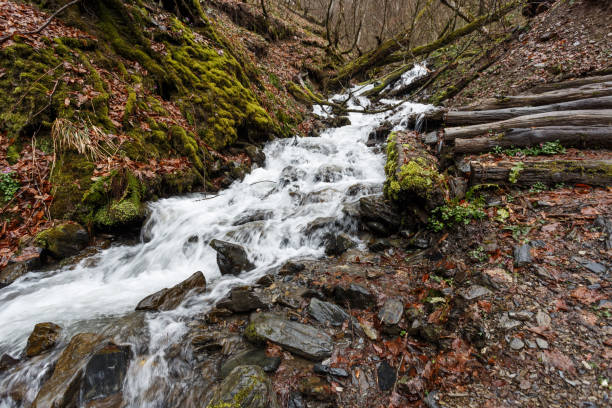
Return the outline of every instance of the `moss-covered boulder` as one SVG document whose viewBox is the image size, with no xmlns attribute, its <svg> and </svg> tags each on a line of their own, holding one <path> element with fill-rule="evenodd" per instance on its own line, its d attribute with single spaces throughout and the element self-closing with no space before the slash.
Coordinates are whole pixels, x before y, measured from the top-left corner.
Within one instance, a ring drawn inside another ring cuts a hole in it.
<svg viewBox="0 0 612 408">
<path fill-rule="evenodd" d="M 245 365 L 234 368 L 221 384 L 214 394 L 207 408 L 278 408 L 279 406 L 275 393 L 264 371 L 261 367 L 253 365 Z"/>
<path fill-rule="evenodd" d="M 35 239 L 35 243 L 56 259 L 62 259 L 74 255 L 87 246 L 89 242 L 89 234 L 82 226 L 74 222 L 67 221 L 39 233 Z"/>
<path fill-rule="evenodd" d="M 25 353 L 27 357 L 34 357 L 54 347 L 60 336 L 62 330 L 60 326 L 50 322 L 36 324 L 33 331 L 30 335 L 27 342 Z"/>
</svg>

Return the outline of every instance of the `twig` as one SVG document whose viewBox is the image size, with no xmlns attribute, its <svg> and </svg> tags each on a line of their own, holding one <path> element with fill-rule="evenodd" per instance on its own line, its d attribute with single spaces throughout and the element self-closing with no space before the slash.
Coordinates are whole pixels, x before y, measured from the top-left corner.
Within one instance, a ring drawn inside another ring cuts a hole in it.
<svg viewBox="0 0 612 408">
<path fill-rule="evenodd" d="M 60 67 L 63 63 L 63 62 L 52 68 L 50 69 L 37 78 L 34 82 L 31 83 L 26 91 L 19 99 L 15 104 L 11 110 L 11 112 L 14 111 L 15 107 L 19 106 L 23 100 L 28 94 L 34 85 L 40 81 L 40 80 L 53 71 L 54 71 Z"/>
<path fill-rule="evenodd" d="M 397 368 L 396 373 L 396 380 L 393 387 L 392 394 L 395 393 L 396 388 L 398 380 L 399 372 L 404 359 L 405 353 L 402 353 L 402 358 L 401 356 L 400 362 Z"/>
<path fill-rule="evenodd" d="M 81 1 L 82 0 L 74 0 L 59 8 L 56 12 L 52 14 L 46 22 L 40 27 L 35 30 L 31 31 L 23 32 L 16 32 L 0 38 L 0 44 L 11 38 L 15 35 L 26 35 L 37 34 L 44 30 L 51 22 L 54 18 L 64 10 L 69 7 Z"/>
</svg>

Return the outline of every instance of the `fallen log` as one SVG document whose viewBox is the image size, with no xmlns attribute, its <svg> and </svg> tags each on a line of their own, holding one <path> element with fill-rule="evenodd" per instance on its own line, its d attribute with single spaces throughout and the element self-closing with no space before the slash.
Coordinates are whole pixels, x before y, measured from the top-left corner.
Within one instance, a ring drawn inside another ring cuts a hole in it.
<svg viewBox="0 0 612 408">
<path fill-rule="evenodd" d="M 612 160 L 539 160 L 537 161 L 515 162 L 506 161 L 487 163 L 475 161 L 470 162 L 470 181 L 471 185 L 478 184 L 500 183 L 505 184 L 531 185 L 537 183 L 552 185 L 559 183 L 574 184 L 580 183 L 595 186 L 610 186 L 612 182 Z"/>
<path fill-rule="evenodd" d="M 578 87 L 590 84 L 600 83 L 612 81 L 612 75 L 605 75 L 601 76 L 596 76 L 580 78 L 559 82 L 544 84 L 534 87 L 530 89 L 530 93 L 534 94 L 558 90 Z"/>
<path fill-rule="evenodd" d="M 490 137 L 482 137 L 467 139 L 455 139 L 455 143 L 454 152 L 461 154 L 487 152 L 497 147 L 504 148 L 534 146 L 548 142 L 558 141 L 563 147 L 592 148 L 605 148 L 612 149 L 612 127 L 608 126 L 585 127 L 579 126 L 575 127 L 571 126 L 555 126 L 532 129 L 526 128 L 511 129 L 498 136 Z"/>
<path fill-rule="evenodd" d="M 448 111 L 443 122 L 448 126 L 462 126 L 501 121 L 516 117 L 540 113 L 577 110 L 612 109 L 612 96 L 604 96 L 593 98 L 581 99 L 573 101 L 565 102 L 534 107 L 521 107 L 490 110 L 466 111 Z"/>
<path fill-rule="evenodd" d="M 576 110 L 570 111 L 548 112 L 517 117 L 502 121 L 462 127 L 453 127 L 444 129 L 443 133 L 445 141 L 450 141 L 461 138 L 470 138 L 490 134 L 494 134 L 504 132 L 514 128 L 529 128 L 553 126 L 612 126 L 612 109 L 606 109 L 602 110 Z"/>
<path fill-rule="evenodd" d="M 487 110 L 526 106 L 539 106 L 590 98 L 612 95 L 612 81 L 602 83 L 590 84 L 575 88 L 557 90 L 536 94 L 527 94 L 512 96 L 503 96 L 495 98 L 489 98 L 477 105 L 464 107 L 460 110 Z"/>
</svg>

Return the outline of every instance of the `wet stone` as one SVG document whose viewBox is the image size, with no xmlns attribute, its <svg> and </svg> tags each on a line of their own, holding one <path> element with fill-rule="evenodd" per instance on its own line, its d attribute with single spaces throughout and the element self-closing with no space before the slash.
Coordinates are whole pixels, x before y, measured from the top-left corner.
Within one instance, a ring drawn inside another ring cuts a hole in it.
<svg viewBox="0 0 612 408">
<path fill-rule="evenodd" d="M 310 399 L 321 401 L 327 401 L 332 399 L 333 395 L 329 386 L 324 380 L 317 376 L 311 376 L 302 379 L 299 384 L 298 389 L 302 394 Z"/>
<path fill-rule="evenodd" d="M 62 330 L 60 326 L 50 322 L 36 324 L 33 331 L 30 335 L 27 342 L 25 353 L 27 357 L 33 357 L 43 353 L 54 347 L 60 336 Z"/>
<path fill-rule="evenodd" d="M 283 276 L 296 274 L 304 270 L 305 268 L 305 264 L 300 262 L 290 261 L 288 261 L 283 265 L 279 271 L 279 275 Z"/>
<path fill-rule="evenodd" d="M 74 255 L 86 247 L 89 242 L 89 234 L 83 227 L 76 223 L 72 222 L 65 222 L 44 231 L 37 235 L 35 240 L 37 245 L 44 249 L 48 253 L 55 258 L 62 259 Z"/>
<path fill-rule="evenodd" d="M 249 271 L 255 268 L 255 265 L 249 261 L 245 250 L 242 246 L 224 241 L 214 239 L 210 242 L 210 246 L 217 251 L 217 263 L 222 275 L 230 274 L 233 275 L 237 275 L 244 271 Z"/>
<path fill-rule="evenodd" d="M 342 233 L 338 234 L 330 234 L 326 237 L 325 242 L 325 254 L 329 256 L 338 256 L 344 253 L 349 249 L 356 247 L 357 244 L 346 234 Z"/>
<path fill-rule="evenodd" d="M 237 287 L 231 289 L 230 293 L 226 299 L 220 301 L 217 305 L 218 308 L 223 308 L 231 311 L 235 313 L 242 313 L 266 307 L 258 295 L 254 293 L 252 288 L 248 287 Z"/>
<path fill-rule="evenodd" d="M 367 289 L 360 285 L 352 283 L 346 287 L 339 285 L 334 287 L 333 291 L 334 297 L 339 304 L 347 304 L 354 308 L 359 308 L 361 309 L 371 307 L 375 302 L 375 296 Z"/>
<path fill-rule="evenodd" d="M 14 366 L 18 363 L 19 363 L 19 360 L 6 353 L 0 357 L 0 373 L 1 373 L 8 370 Z"/>
<path fill-rule="evenodd" d="M 88 401 L 106 397 L 121 392 L 132 355 L 131 347 L 126 345 L 122 346 L 109 343 L 92 356 L 86 365 L 81 392 L 81 397 L 84 401 Z"/>
<path fill-rule="evenodd" d="M 313 297 L 308 307 L 308 312 L 314 319 L 323 324 L 329 324 L 333 326 L 340 326 L 347 320 L 351 317 L 340 307 L 332 303 L 322 301 Z"/>
<path fill-rule="evenodd" d="M 347 371 L 341 368 L 331 367 L 327 365 L 319 364 L 314 364 L 313 369 L 316 374 L 325 375 L 329 375 L 337 377 L 348 377 L 349 375 Z"/>
<path fill-rule="evenodd" d="M 287 408 L 306 408 L 306 404 L 301 394 L 299 393 L 295 393 L 295 392 L 290 395 L 288 403 Z"/>
<path fill-rule="evenodd" d="M 223 379 L 236 367 L 246 365 L 252 365 L 260 367 L 267 373 L 272 373 L 277 370 L 281 362 L 281 358 L 276 356 L 272 357 L 267 356 L 265 350 L 261 349 L 250 349 L 252 350 L 247 350 L 229 358 L 223 363 L 220 369 L 220 374 Z"/>
<path fill-rule="evenodd" d="M 279 408 L 275 393 L 269 380 L 261 367 L 252 365 L 245 365 L 234 368 L 218 387 L 207 407 L 227 407 L 256 408 Z"/>
<path fill-rule="evenodd" d="M 378 366 L 377 371 L 379 388 L 383 391 L 387 391 L 393 388 L 396 381 L 396 370 L 387 363 L 384 359 Z"/>
<path fill-rule="evenodd" d="M 318 361 L 322 360 L 330 356 L 333 348 L 333 343 L 331 337 L 323 331 L 311 326 L 287 320 L 279 315 L 268 313 L 255 313 L 251 315 L 250 322 L 244 333 L 247 339 L 252 342 L 260 344 L 269 341 L 278 345 L 295 354 L 311 360 Z"/>
<path fill-rule="evenodd" d="M 257 210 L 250 212 L 243 215 L 236 221 L 231 225 L 238 226 L 252 222 L 257 221 L 261 221 L 271 217 L 273 213 L 268 210 Z"/>
<path fill-rule="evenodd" d="M 524 266 L 529 264 L 533 262 L 533 258 L 530 251 L 531 246 L 527 244 L 522 245 L 514 247 L 514 260 L 516 265 L 520 267 L 520 266 Z"/>
<path fill-rule="evenodd" d="M 136 306 L 136 310 L 159 311 L 163 311 L 172 310 L 179 306 L 187 297 L 191 293 L 203 293 L 206 289 L 206 279 L 201 271 L 195 273 L 187 279 L 171 288 L 165 288 L 145 298 Z"/>
</svg>

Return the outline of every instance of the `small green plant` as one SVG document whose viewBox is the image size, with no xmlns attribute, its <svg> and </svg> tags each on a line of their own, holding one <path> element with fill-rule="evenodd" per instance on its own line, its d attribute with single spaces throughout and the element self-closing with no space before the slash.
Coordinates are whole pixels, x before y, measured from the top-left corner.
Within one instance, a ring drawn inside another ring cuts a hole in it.
<svg viewBox="0 0 612 408">
<path fill-rule="evenodd" d="M 480 201 L 470 202 L 465 201 L 460 203 L 454 204 L 450 203 L 439 207 L 433 210 L 430 219 L 430 227 L 435 231 L 440 231 L 447 227 L 453 226 L 457 224 L 462 224 L 467 225 L 472 219 L 483 219 L 486 215 L 482 208 L 483 206 Z"/>
<path fill-rule="evenodd" d="M 504 223 L 510 216 L 510 214 L 508 210 L 504 208 L 500 208 L 498 209 L 497 210 L 497 215 L 495 219 L 496 220 L 502 223 Z"/>
<path fill-rule="evenodd" d="M 516 184 L 520 175 L 520 174 L 524 168 L 524 163 L 522 162 L 517 162 L 511 169 L 509 175 L 509 180 L 512 184 Z"/>
<path fill-rule="evenodd" d="M 19 184 L 13 177 L 14 172 L 10 172 L 8 173 L 0 173 L 0 198 L 6 202 L 12 199 L 21 186 Z"/>
<path fill-rule="evenodd" d="M 478 246 L 478 247 L 468 252 L 468 255 L 473 259 L 479 262 L 483 262 L 488 259 L 488 257 L 483 247 L 482 246 Z"/>
<path fill-rule="evenodd" d="M 526 236 L 530 231 L 531 231 L 532 227 L 528 225 L 522 225 L 518 224 L 516 225 L 512 225 L 503 227 L 503 230 L 507 230 L 512 232 L 512 236 L 516 241 L 520 241 L 522 237 Z"/>
<path fill-rule="evenodd" d="M 546 190 L 547 188 L 547 187 L 544 183 L 540 182 L 537 182 L 533 185 L 532 185 L 529 191 L 531 193 L 539 193 Z"/>
<path fill-rule="evenodd" d="M 492 153 L 496 155 L 505 155 L 515 157 L 562 154 L 566 152 L 566 150 L 558 140 L 550 142 L 546 142 L 538 146 L 521 148 L 513 146 L 504 149 L 500 146 L 496 146 L 492 149 Z"/>
<path fill-rule="evenodd" d="M 554 189 L 561 189 L 566 188 L 566 187 L 565 183 L 561 183 L 563 182 L 555 184 Z"/>
</svg>

